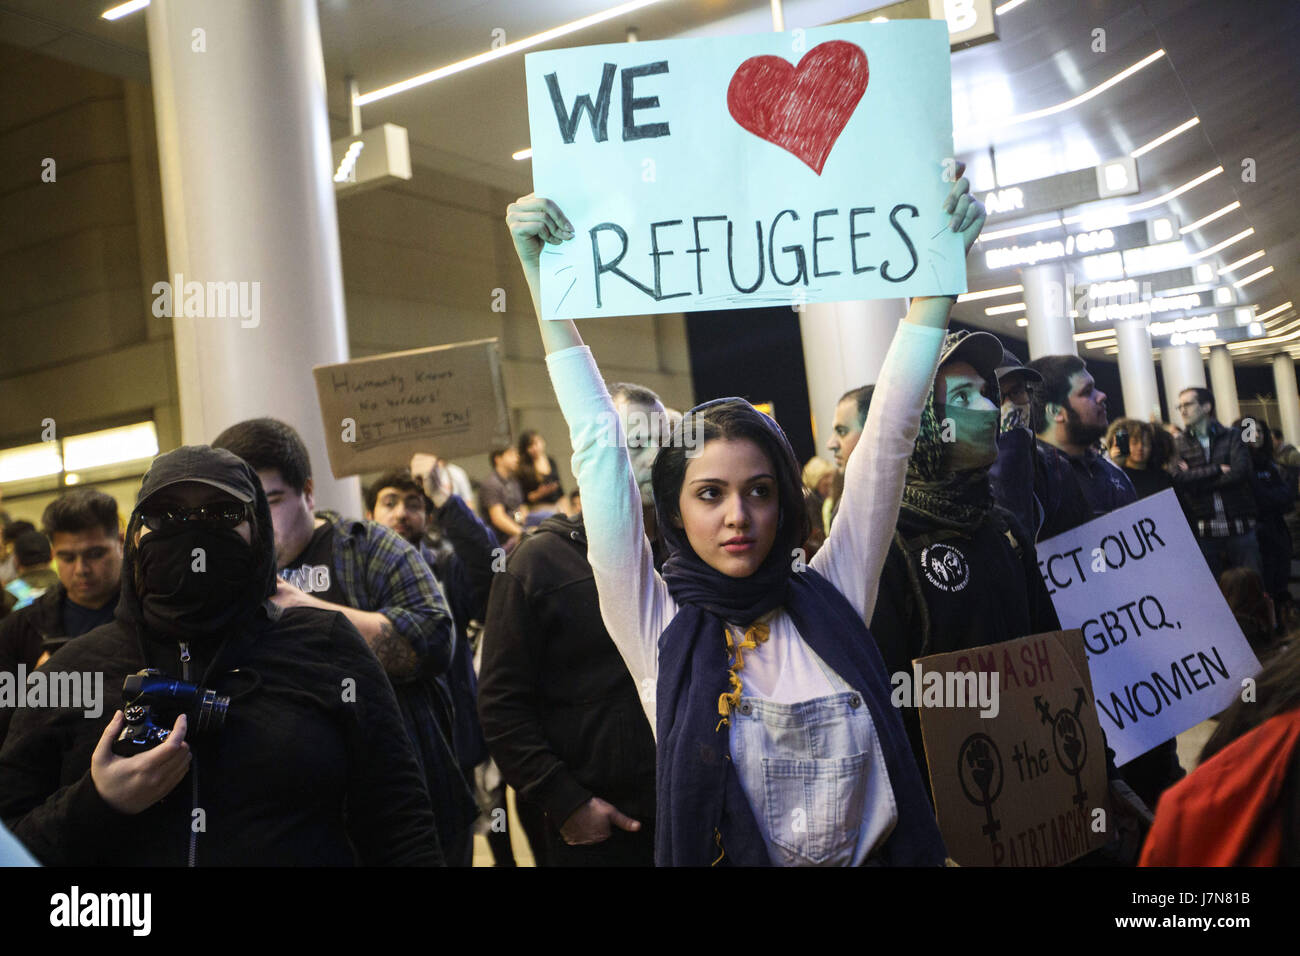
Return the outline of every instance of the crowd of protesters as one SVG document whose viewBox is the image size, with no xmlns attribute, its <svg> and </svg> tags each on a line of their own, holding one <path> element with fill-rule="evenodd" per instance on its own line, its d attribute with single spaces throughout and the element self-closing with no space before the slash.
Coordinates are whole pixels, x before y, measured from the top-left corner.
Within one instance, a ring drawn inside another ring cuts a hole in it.
<svg viewBox="0 0 1300 956">
<path fill-rule="evenodd" d="M 1207 564 L 1262 662 L 1258 703 L 1230 706 L 1190 775 L 1169 740 L 1106 774 L 1118 824 L 1090 864 L 1296 862 L 1300 853 L 1300 650 L 1286 641 L 1296 609 L 1288 587 L 1300 454 L 1255 418 L 1221 425 L 1205 388 L 1180 393 L 1181 428 L 1108 415 L 1107 398 L 1077 355 L 1021 360 L 990 333 L 948 333 L 952 295 L 913 298 L 875 383 L 847 391 L 832 412 L 829 453 L 800 467 L 778 423 L 741 398 L 715 398 L 679 416 L 643 385 L 605 382 L 572 322 L 539 322 L 549 374 L 568 427 L 576 489 L 566 492 L 557 462 L 536 430 L 491 452 L 478 482 L 431 450 L 367 483 L 361 517 L 316 508 L 309 454 L 294 428 L 271 417 L 236 423 L 204 445 L 182 447 L 154 459 L 124 522 L 115 499 L 91 487 L 65 492 L 45 509 L 41 527 L 6 526 L 0 674 L 55 670 L 102 673 L 111 701 L 97 713 L 72 707 L 0 708 L 0 818 L 28 854 L 43 864 L 471 864 L 475 831 L 484 833 L 497 865 L 514 864 L 504 786 L 514 788 L 517 814 L 539 865 L 941 865 L 950 860 L 932 806 L 933 775 L 916 708 L 892 703 L 890 676 L 926 655 L 996 644 L 1061 627 L 1036 563 L 1035 544 L 1151 495 L 1174 489 Z M 530 195 L 509 206 L 506 219 L 536 306 L 541 250 L 575 235 L 555 203 Z M 985 212 L 959 177 L 942 208 L 969 251 Z M 1232 827 L 1206 826 L 1229 813 Z"/>
</svg>

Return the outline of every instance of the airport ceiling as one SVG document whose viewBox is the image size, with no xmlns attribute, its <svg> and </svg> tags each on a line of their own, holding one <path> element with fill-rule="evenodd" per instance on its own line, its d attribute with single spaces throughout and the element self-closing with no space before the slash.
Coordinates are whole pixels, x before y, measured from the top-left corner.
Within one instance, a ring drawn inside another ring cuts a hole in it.
<svg viewBox="0 0 1300 956">
<path fill-rule="evenodd" d="M 1072 214 L 1154 201 L 1221 166 L 1222 172 L 1134 217 L 1172 213 L 1185 226 L 1237 201 L 1241 206 L 1183 237 L 1193 255 L 1253 227 L 1254 233 L 1207 258 L 1221 267 L 1263 249 L 1265 255 L 1225 276 L 1237 281 L 1271 265 L 1274 270 L 1238 290 L 1262 315 L 1300 298 L 1300 236 L 1291 199 L 1300 177 L 1300 4 L 1292 0 L 1029 0 L 998 3 L 1007 10 L 998 16 L 999 40 L 955 52 L 952 61 L 957 155 L 968 161 L 976 192 L 1120 158 L 1193 119 L 1200 122 L 1138 158 L 1141 193 L 1061 212 Z M 331 116 L 338 137 L 349 130 L 345 75 L 355 75 L 363 93 L 484 52 L 501 33 L 508 43 L 615 5 L 609 0 L 318 0 Z M 373 103 L 362 110 L 365 127 L 391 121 L 408 128 L 415 163 L 522 194 L 531 190 L 530 164 L 510 157 L 529 144 L 522 55 L 515 54 Z M 0 0 L 0 41 L 113 74 L 148 79 L 145 15 L 137 13 L 112 23 L 99 16 L 114 0 Z M 770 0 L 662 0 L 653 5 L 554 41 L 537 49 L 620 42 L 634 26 L 641 40 L 759 32 L 771 29 Z M 786 28 L 817 25 L 877 8 L 875 0 L 785 0 Z M 1300 321 L 1293 306 L 1279 310 L 1263 324 L 1279 341 L 1235 352 L 1237 361 L 1260 361 L 1285 348 L 1300 358 Z M 955 318 L 1021 339 L 1015 313 L 987 316 L 985 309 L 1021 301 L 1015 293 L 957 305 Z M 1016 269 L 985 270 L 977 251 L 971 258 L 971 291 L 1018 285 Z M 1018 119 L 1082 96 L 1161 49 L 1165 55 L 1087 100 L 1039 119 Z M 1061 238 L 1057 229 L 1030 238 Z"/>
</svg>

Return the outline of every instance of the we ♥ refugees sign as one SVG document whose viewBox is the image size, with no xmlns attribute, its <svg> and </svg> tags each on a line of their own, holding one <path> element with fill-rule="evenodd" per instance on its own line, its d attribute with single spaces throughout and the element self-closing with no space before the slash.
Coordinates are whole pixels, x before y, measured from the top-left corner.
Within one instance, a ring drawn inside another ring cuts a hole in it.
<svg viewBox="0 0 1300 956">
<path fill-rule="evenodd" d="M 544 249 L 540 260 L 544 319 L 709 310 L 964 292 L 966 279 L 963 243 L 941 208 L 953 177 L 949 38 L 944 21 L 850 24 L 753 36 L 616 44 L 528 54 L 525 59 L 535 193 L 555 201 L 575 226 L 576 238 Z"/>
<path fill-rule="evenodd" d="M 1243 692 L 1243 682 L 1261 669 L 1200 552 L 1173 490 L 1168 490 L 1112 512 L 1036 546 L 1040 570 L 1063 628 L 1081 629 L 1099 719 L 1119 766 L 1226 708 Z"/>
</svg>

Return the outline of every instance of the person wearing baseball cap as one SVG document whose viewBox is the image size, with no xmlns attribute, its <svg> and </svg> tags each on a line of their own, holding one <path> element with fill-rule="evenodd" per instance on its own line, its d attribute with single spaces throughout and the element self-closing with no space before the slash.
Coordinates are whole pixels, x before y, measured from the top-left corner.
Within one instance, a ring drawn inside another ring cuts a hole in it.
<svg viewBox="0 0 1300 956">
<path fill-rule="evenodd" d="M 909 465 L 894 541 L 882 572 L 878 601 L 870 626 L 889 673 L 910 672 L 913 658 L 996 643 L 1059 628 L 1059 621 L 1038 571 L 1032 537 L 1011 514 L 994 502 L 988 471 L 998 455 L 999 411 L 998 368 L 1004 364 L 1002 344 L 987 332 L 950 334 L 944 344 L 934 383 L 922 412 L 919 433 Z M 926 763 L 917 711 L 908 703 L 901 712 L 916 761 L 925 776 Z"/>
<path fill-rule="evenodd" d="M 1037 538 L 1044 521 L 1045 508 L 1035 479 L 1039 472 L 1035 435 L 1031 426 L 1033 392 L 1041 388 L 1043 380 L 1039 371 L 1024 365 L 1010 349 L 1004 348 L 1002 358 L 996 371 L 1001 399 L 1001 418 L 997 458 L 989 473 L 993 495 L 998 504 L 1013 514 L 1027 531 Z M 1082 494 L 1072 482 L 1055 488 L 1056 496 L 1072 495 L 1064 509 L 1070 513 L 1085 514 L 1087 506 Z M 1063 509 L 1058 505 L 1054 510 L 1058 513 Z"/>
<path fill-rule="evenodd" d="M 38 861 L 46 865 L 86 866 L 441 864 L 430 802 L 390 684 L 354 626 L 342 614 L 311 608 L 280 608 L 269 599 L 276 593 L 274 538 L 268 501 L 252 469 L 229 451 L 188 445 L 157 457 L 145 476 L 127 528 L 117 618 L 67 643 L 39 670 L 101 676 L 100 691 L 71 705 L 19 708 L 0 756 L 0 817 Z M 139 728 L 146 717 L 121 687 L 145 667 L 161 678 L 148 701 L 161 734 L 146 743 L 112 704 L 119 698 Z"/>
</svg>

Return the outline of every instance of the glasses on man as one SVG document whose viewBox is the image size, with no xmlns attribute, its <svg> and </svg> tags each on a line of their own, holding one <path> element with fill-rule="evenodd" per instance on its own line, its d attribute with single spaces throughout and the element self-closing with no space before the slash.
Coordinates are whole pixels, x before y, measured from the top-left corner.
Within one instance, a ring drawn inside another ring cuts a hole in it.
<svg viewBox="0 0 1300 956">
<path fill-rule="evenodd" d="M 236 502 L 229 502 L 190 507 L 166 507 L 142 513 L 141 518 L 144 525 L 151 531 L 159 531 L 165 528 L 197 528 L 205 530 L 232 530 L 250 517 L 248 505 Z"/>
<path fill-rule="evenodd" d="M 1184 411 L 1198 407 L 1201 403 L 1194 401 L 1187 402 L 1179 402 L 1176 407 L 1181 411 Z"/>
</svg>

